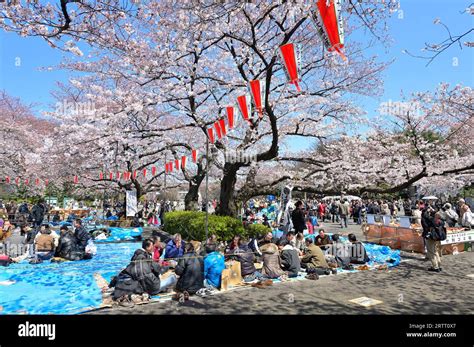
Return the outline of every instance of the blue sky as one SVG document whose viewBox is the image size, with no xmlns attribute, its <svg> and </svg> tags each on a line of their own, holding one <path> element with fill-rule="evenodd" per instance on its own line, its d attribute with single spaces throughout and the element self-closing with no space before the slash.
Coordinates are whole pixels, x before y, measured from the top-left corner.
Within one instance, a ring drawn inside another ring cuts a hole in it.
<svg viewBox="0 0 474 347">
<path fill-rule="evenodd" d="M 399 100 L 402 89 L 406 95 L 413 91 L 434 90 L 439 82 L 460 83 L 472 86 L 474 81 L 474 48 L 465 47 L 461 50 L 456 46 L 443 53 L 426 68 L 426 60 L 414 58 L 402 53 L 405 48 L 414 54 L 420 54 L 425 42 L 437 43 L 445 39 L 447 35 L 442 26 L 433 24 L 433 19 L 438 18 L 449 27 L 453 34 L 461 34 L 473 26 L 474 16 L 459 13 L 470 5 L 473 1 L 455 0 L 400 0 L 400 12 L 395 13 L 390 21 L 390 32 L 394 41 L 388 50 L 381 44 L 374 48 L 382 60 L 396 59 L 394 63 L 384 72 L 385 88 L 384 96 L 377 98 L 365 98 L 361 100 L 361 106 L 366 109 L 370 116 L 374 115 L 380 102 Z M 56 81 L 66 81 L 70 77 L 66 71 L 43 71 L 39 69 L 58 64 L 65 53 L 49 47 L 46 42 L 38 38 L 23 38 L 15 34 L 0 31 L 0 89 L 4 89 L 10 94 L 21 98 L 27 103 L 37 104 L 35 110 L 38 114 L 54 102 L 49 92 L 55 89 Z M 295 141 L 296 147 L 307 146 L 307 138 Z M 458 66 L 452 65 L 456 58 Z M 346 45 L 351 43 L 346 40 Z M 472 35 L 470 40 L 474 41 Z"/>
</svg>

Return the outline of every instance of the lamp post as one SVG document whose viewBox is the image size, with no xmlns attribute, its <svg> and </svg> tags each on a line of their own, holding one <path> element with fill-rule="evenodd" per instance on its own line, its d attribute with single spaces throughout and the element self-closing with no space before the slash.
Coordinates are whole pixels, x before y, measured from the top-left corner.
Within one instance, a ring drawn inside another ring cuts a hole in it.
<svg viewBox="0 0 474 347">
<path fill-rule="evenodd" d="M 209 139 L 210 138 L 206 137 L 206 174 L 205 195 L 205 214 L 206 212 L 205 221 L 205 240 L 204 242 L 206 243 L 208 239 L 208 185 L 209 157 Z M 205 245 L 204 247 L 204 252 L 205 250 Z"/>
</svg>

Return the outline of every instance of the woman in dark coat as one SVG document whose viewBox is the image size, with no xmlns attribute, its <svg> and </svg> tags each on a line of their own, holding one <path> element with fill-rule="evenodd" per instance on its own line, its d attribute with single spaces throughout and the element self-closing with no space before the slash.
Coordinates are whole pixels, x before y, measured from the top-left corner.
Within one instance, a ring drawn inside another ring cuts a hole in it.
<svg viewBox="0 0 474 347">
<path fill-rule="evenodd" d="M 190 294 L 194 294 L 200 289 L 204 287 L 204 275 L 203 277 L 204 269 L 204 265 L 202 257 L 197 257 L 194 251 L 194 246 L 190 243 L 185 244 L 185 253 L 182 258 L 180 258 L 176 267 L 175 270 L 176 275 L 180 276 L 176 285 L 176 290 L 180 292 L 186 291 Z"/>
</svg>

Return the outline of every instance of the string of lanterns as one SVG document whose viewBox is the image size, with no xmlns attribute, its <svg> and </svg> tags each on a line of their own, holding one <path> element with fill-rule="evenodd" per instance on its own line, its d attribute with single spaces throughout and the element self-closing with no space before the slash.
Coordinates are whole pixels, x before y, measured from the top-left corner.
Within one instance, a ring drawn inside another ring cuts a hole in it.
<svg viewBox="0 0 474 347">
<path fill-rule="evenodd" d="M 347 59 L 343 53 L 344 41 L 343 22 L 340 16 L 342 0 L 317 0 L 316 7 L 317 10 L 312 13 L 312 17 L 318 32 L 326 48 L 330 52 L 336 52 L 346 61 Z M 255 80 L 250 80 L 248 84 L 250 95 L 246 94 L 237 96 L 237 106 L 243 119 L 251 125 L 250 114 L 251 104 L 257 112 L 260 119 L 263 118 L 263 100 L 265 92 L 264 83 L 260 80 Z M 292 43 L 287 43 L 279 47 L 279 55 L 282 62 L 288 83 L 293 84 L 299 93 L 301 89 L 299 84 L 298 63 L 295 52 L 295 45 Z M 226 106 L 226 113 L 227 125 L 225 119 L 220 119 L 214 122 L 212 127 L 207 128 L 207 133 L 210 143 L 214 144 L 216 139 L 215 134 L 219 140 L 226 136 L 235 126 L 235 120 L 234 106 Z M 182 156 L 181 158 L 165 163 L 165 173 L 170 173 L 174 170 L 185 169 L 187 164 L 187 156 Z M 108 179 L 124 180 L 137 179 L 138 175 L 138 169 L 132 172 L 128 171 L 123 172 L 117 171 L 114 175 L 113 171 L 108 173 Z M 191 157 L 193 163 L 197 163 L 198 150 L 192 148 Z M 151 166 L 151 173 L 153 177 L 157 174 L 157 166 Z M 148 168 L 141 169 L 143 177 L 147 177 Z M 79 183 L 79 178 L 76 174 L 73 178 L 74 185 Z M 104 181 L 105 173 L 99 172 L 99 179 Z M 15 178 L 15 185 L 20 185 L 20 177 Z M 7 175 L 5 181 L 9 185 L 11 182 L 11 178 Z M 40 186 L 40 179 L 36 178 L 34 183 Z M 24 184 L 29 186 L 29 179 L 25 179 Z M 48 181 L 46 178 L 43 182 L 47 187 Z"/>
</svg>

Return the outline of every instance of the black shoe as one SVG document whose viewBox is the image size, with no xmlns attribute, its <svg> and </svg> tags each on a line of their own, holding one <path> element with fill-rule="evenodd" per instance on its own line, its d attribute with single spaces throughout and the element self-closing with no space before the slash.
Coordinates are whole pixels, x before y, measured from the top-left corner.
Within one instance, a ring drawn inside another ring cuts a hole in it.
<svg viewBox="0 0 474 347">
<path fill-rule="evenodd" d="M 442 269 L 440 266 L 438 269 L 441 273 Z"/>
<path fill-rule="evenodd" d="M 331 268 L 331 273 L 335 275 L 336 273 L 337 275 L 337 269 L 333 268 L 332 270 Z"/>
<path fill-rule="evenodd" d="M 331 273 L 332 272 L 328 269 L 324 270 L 324 272 L 325 275 L 330 275 Z"/>
<path fill-rule="evenodd" d="M 438 267 L 437 269 L 431 267 L 431 268 L 428 269 L 428 271 L 436 272 L 440 272 L 441 271 Z"/>
</svg>

